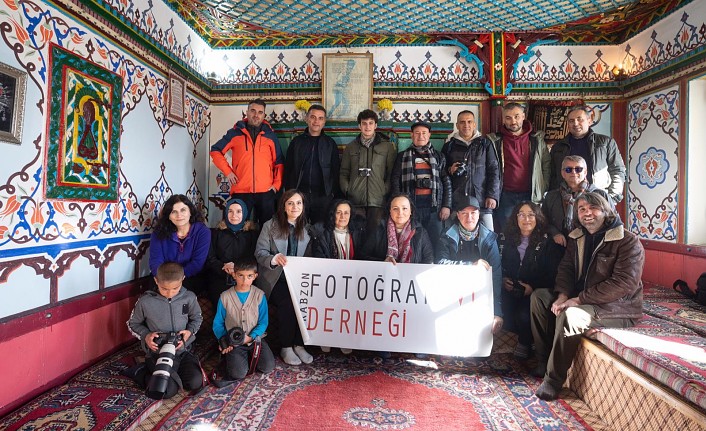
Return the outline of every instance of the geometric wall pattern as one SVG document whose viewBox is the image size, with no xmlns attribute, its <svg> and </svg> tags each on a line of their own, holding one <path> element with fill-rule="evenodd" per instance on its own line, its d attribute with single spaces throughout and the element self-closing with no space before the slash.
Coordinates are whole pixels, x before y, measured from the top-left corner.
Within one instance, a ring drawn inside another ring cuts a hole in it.
<svg viewBox="0 0 706 431">
<path fill-rule="evenodd" d="M 631 100 L 628 105 L 628 151 L 627 158 L 628 180 L 627 187 L 628 229 L 645 239 L 676 242 L 679 229 L 678 224 L 678 210 L 679 144 L 679 103 L 680 95 L 677 87 L 670 87 L 655 93 Z"/>
</svg>

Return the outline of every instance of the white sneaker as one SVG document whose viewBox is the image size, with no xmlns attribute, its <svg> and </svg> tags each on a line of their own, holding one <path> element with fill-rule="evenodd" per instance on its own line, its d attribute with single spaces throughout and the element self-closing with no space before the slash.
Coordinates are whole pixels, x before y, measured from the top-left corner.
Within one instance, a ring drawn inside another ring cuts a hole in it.
<svg viewBox="0 0 706 431">
<path fill-rule="evenodd" d="M 320 347 L 322 351 L 322 352 L 326 353 L 330 353 L 331 349 L 331 347 L 327 346 L 320 346 Z"/>
<path fill-rule="evenodd" d="M 294 353 L 298 356 L 301 361 L 302 362 L 306 364 L 311 364 L 313 361 L 313 357 L 307 352 L 303 346 L 294 346 Z"/>
<path fill-rule="evenodd" d="M 351 349 L 345 348 L 341 348 L 341 350 L 342 354 L 347 355 L 351 354 L 353 350 Z"/>
<path fill-rule="evenodd" d="M 301 365 L 301 361 L 299 357 L 290 346 L 286 348 L 282 348 L 280 353 L 283 360 L 286 364 L 291 365 Z"/>
</svg>

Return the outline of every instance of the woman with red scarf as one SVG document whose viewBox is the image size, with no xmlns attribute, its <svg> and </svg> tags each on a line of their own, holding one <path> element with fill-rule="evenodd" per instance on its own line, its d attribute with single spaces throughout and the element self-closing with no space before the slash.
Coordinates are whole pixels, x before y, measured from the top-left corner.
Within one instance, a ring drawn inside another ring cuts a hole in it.
<svg viewBox="0 0 706 431">
<path fill-rule="evenodd" d="M 425 263 L 430 264 L 434 262 L 433 247 L 428 233 L 414 218 L 414 205 L 406 194 L 396 194 L 391 198 L 388 210 L 389 216 L 380 223 L 375 231 L 367 233 L 368 238 L 361 251 L 361 260 L 385 261 L 393 263 Z"/>
</svg>

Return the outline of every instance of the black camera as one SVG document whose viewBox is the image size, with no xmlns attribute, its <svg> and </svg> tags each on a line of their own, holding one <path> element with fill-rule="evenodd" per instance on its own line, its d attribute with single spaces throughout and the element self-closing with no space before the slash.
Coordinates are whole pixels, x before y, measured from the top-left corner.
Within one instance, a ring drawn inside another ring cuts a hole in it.
<svg viewBox="0 0 706 431">
<path fill-rule="evenodd" d="M 166 391 L 176 355 L 176 347 L 183 339 L 181 333 L 171 332 L 161 333 L 153 340 L 159 347 L 159 354 L 155 365 L 155 369 L 149 380 L 146 391 L 146 396 L 152 399 L 162 399 Z"/>
<path fill-rule="evenodd" d="M 218 340 L 221 349 L 225 349 L 231 346 L 238 346 L 243 344 L 246 335 L 244 330 L 240 327 L 233 327 L 223 336 Z"/>
<path fill-rule="evenodd" d="M 524 298 L 525 294 L 525 287 L 521 285 L 519 281 L 514 279 L 513 284 L 513 288 L 511 292 L 510 292 L 512 296 L 518 299 Z"/>
<path fill-rule="evenodd" d="M 430 189 L 432 186 L 432 179 L 428 177 L 425 177 L 421 178 L 416 178 L 416 188 L 423 189 Z"/>
<path fill-rule="evenodd" d="M 359 168 L 358 171 L 358 175 L 361 177 L 367 177 L 371 176 L 372 172 L 372 169 L 370 168 Z"/>
<path fill-rule="evenodd" d="M 467 167 L 466 163 L 462 162 L 458 162 L 456 171 L 454 172 L 453 176 L 457 177 L 461 177 L 466 175 L 467 171 Z"/>
</svg>

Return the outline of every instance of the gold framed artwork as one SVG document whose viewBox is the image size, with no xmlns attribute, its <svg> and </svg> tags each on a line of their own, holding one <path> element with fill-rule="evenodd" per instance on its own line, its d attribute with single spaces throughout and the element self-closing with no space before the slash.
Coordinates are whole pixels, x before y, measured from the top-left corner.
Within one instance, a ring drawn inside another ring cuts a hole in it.
<svg viewBox="0 0 706 431">
<path fill-rule="evenodd" d="M 0 62 L 0 141 L 15 144 L 21 144 L 26 91 L 27 73 L 20 70 Z"/>
<path fill-rule="evenodd" d="M 372 108 L 373 94 L 373 53 L 337 53 L 335 54 L 323 54 L 322 93 L 322 101 L 327 110 L 327 118 L 335 120 L 355 120 L 360 111 Z"/>
<path fill-rule="evenodd" d="M 181 125 L 185 125 L 185 99 L 186 81 L 181 77 L 170 71 L 169 78 L 167 105 L 167 114 L 166 118 L 172 122 Z"/>
</svg>

